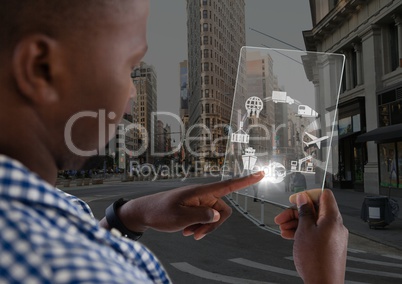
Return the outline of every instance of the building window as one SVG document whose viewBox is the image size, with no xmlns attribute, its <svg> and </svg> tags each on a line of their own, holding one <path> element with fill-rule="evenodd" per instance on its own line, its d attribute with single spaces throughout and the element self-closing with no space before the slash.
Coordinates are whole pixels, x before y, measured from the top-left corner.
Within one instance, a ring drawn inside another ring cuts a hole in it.
<svg viewBox="0 0 402 284">
<path fill-rule="evenodd" d="M 398 93 L 402 93 L 402 88 L 397 89 L 389 91 L 378 95 L 379 121 L 379 125 L 380 127 L 398 124 L 402 123 L 402 100 L 398 100 Z"/>
<path fill-rule="evenodd" d="M 210 63 L 206 62 L 204 64 L 204 71 L 209 71 L 209 64 Z"/>
<path fill-rule="evenodd" d="M 207 6 L 208 4 L 208 0 L 202 0 L 202 2 L 203 6 Z"/>
<path fill-rule="evenodd" d="M 390 108 L 391 122 L 393 125 L 402 123 L 402 100 L 400 100 L 390 104 Z"/>
<path fill-rule="evenodd" d="M 397 142 L 397 153 L 398 164 L 397 162 L 398 167 L 397 172 L 398 170 L 398 187 L 401 188 L 402 188 L 402 142 Z"/>
<path fill-rule="evenodd" d="M 357 85 L 357 54 L 352 49 L 351 56 L 351 75 L 350 73 L 351 78 L 352 88 L 355 88 Z"/>
<path fill-rule="evenodd" d="M 341 87 L 341 91 L 339 92 L 344 93 L 346 90 L 346 63 L 343 68 L 343 73 L 344 75 L 342 77 Z"/>
<path fill-rule="evenodd" d="M 399 178 L 398 179 L 400 170 L 398 164 L 402 162 L 402 157 L 400 152 L 402 149 L 402 142 L 396 143 L 384 143 L 379 145 L 380 154 L 379 152 L 380 160 L 379 158 L 380 166 L 380 186 L 385 187 L 402 188 L 401 182 Z"/>
<path fill-rule="evenodd" d="M 358 64 L 358 59 L 357 57 L 359 56 L 355 49 L 351 49 L 345 52 L 346 56 L 346 61 L 344 67 L 344 76 L 342 76 L 341 94 L 356 87 L 359 85 L 358 78 L 358 73 L 362 74 L 361 73 L 361 68 Z"/>
<path fill-rule="evenodd" d="M 203 10 L 203 18 L 206 19 L 208 18 L 208 11 L 207 10 Z"/>
<path fill-rule="evenodd" d="M 391 71 L 392 71 L 396 70 L 399 66 L 399 62 L 398 43 L 398 31 L 397 27 L 394 23 L 389 26 L 389 45 L 390 63 Z"/>
<path fill-rule="evenodd" d="M 205 89 L 205 98 L 209 98 L 209 89 Z"/>
<path fill-rule="evenodd" d="M 206 124 L 205 122 L 207 128 L 210 128 L 210 118 L 206 118 L 205 120 Z"/>
<path fill-rule="evenodd" d="M 206 45 L 210 42 L 208 42 L 209 37 L 208 36 L 204 36 L 203 39 L 203 44 Z"/>
<path fill-rule="evenodd" d="M 209 104 L 206 104 L 205 107 L 205 113 L 209 114 L 210 112 Z"/>
<path fill-rule="evenodd" d="M 205 76 L 204 79 L 204 84 L 209 84 L 209 76 Z"/>
<path fill-rule="evenodd" d="M 208 49 L 204 49 L 204 58 L 209 58 L 209 50 Z"/>
<path fill-rule="evenodd" d="M 203 31 L 205 32 L 209 30 L 209 27 L 207 23 L 204 23 L 203 26 Z"/>
</svg>

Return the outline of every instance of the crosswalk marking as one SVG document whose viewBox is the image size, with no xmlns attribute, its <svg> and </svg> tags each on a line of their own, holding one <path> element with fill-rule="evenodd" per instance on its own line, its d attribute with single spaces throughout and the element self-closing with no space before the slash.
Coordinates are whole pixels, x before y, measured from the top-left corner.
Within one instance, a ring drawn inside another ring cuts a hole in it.
<svg viewBox="0 0 402 284">
<path fill-rule="evenodd" d="M 356 249 L 348 248 L 347 251 L 351 253 L 357 253 L 364 254 L 368 252 L 365 251 Z"/>
<path fill-rule="evenodd" d="M 285 269 L 260 263 L 252 261 L 242 258 L 236 258 L 234 259 L 229 259 L 229 261 L 237 263 L 246 266 L 263 270 L 291 276 L 299 277 L 298 273 L 296 271 L 292 270 Z"/>
<path fill-rule="evenodd" d="M 354 257 L 352 256 L 347 256 L 347 260 L 357 262 L 371 264 L 385 266 L 389 267 L 402 268 L 402 264 L 400 264 L 388 262 L 373 260 L 366 259 Z M 293 261 L 293 257 L 291 256 L 289 257 L 285 257 L 285 259 Z"/>
<path fill-rule="evenodd" d="M 398 264 L 389 262 L 385 262 L 381 261 L 371 260 L 359 258 L 353 257 L 348 255 L 347 260 L 354 261 L 362 263 L 372 264 L 385 266 L 390 267 L 402 268 L 402 264 Z"/>
<path fill-rule="evenodd" d="M 171 265 L 180 270 L 187 273 L 206 279 L 218 281 L 225 283 L 236 284 L 274 284 L 272 283 L 234 277 L 219 274 L 200 269 L 185 262 L 179 262 L 177 263 L 171 263 Z M 294 270 L 286 269 L 265 264 L 242 258 L 233 258 L 228 261 L 241 265 L 253 268 L 294 277 L 299 277 L 298 273 Z M 346 272 L 379 276 L 400 279 L 402 279 L 402 274 L 382 271 L 371 271 L 373 270 L 346 267 Z M 371 260 L 348 256 L 348 260 L 351 261 L 369 264 L 385 266 L 387 267 L 402 268 L 402 264 Z M 361 284 L 365 282 L 350 281 L 346 280 L 345 283 L 352 284 Z M 285 259 L 293 260 L 293 257 L 285 257 Z"/>
<path fill-rule="evenodd" d="M 298 273 L 296 271 L 285 269 L 280 268 L 260 263 L 241 258 L 237 258 L 236 259 L 232 259 L 228 260 L 230 261 L 243 265 L 263 270 L 277 273 L 284 274 L 291 276 L 295 276 L 299 277 Z M 345 283 L 352 284 L 362 284 L 366 282 L 358 282 L 345 280 Z M 357 272 L 355 271 L 351 271 L 354 270 L 350 268 L 351 272 Z M 393 276 L 387 275 L 383 275 L 386 276 L 391 277 Z M 289 260 L 289 257 L 285 258 Z M 364 273 L 366 272 L 361 272 Z M 392 274 L 394 273 L 389 273 Z"/>
<path fill-rule="evenodd" d="M 401 260 L 402 260 L 402 256 L 392 255 L 386 254 L 381 256 L 394 259 Z"/>
<path fill-rule="evenodd" d="M 271 282 L 258 281 L 249 279 L 233 277 L 210 272 L 205 270 L 200 269 L 186 262 L 180 262 L 178 263 L 171 263 L 172 266 L 179 270 L 196 276 L 205 279 L 217 281 L 225 283 L 234 284 L 275 284 Z M 240 258 L 228 260 L 238 264 L 243 265 L 254 268 L 272 272 L 281 274 L 285 274 L 290 276 L 299 277 L 296 271 L 285 269 L 280 268 L 263 264 Z M 365 284 L 365 282 L 361 282 L 351 281 L 346 280 L 345 283 L 348 284 Z"/>
<path fill-rule="evenodd" d="M 275 284 L 271 282 L 269 282 L 257 281 L 248 279 L 240 278 L 213 273 L 208 271 L 203 270 L 193 266 L 188 263 L 184 262 L 181 262 L 177 263 L 171 263 L 171 265 L 180 270 L 205 279 L 219 281 L 224 283 L 237 284 Z"/>
<path fill-rule="evenodd" d="M 393 273 L 380 271 L 373 271 L 371 270 L 354 268 L 346 267 L 346 271 L 349 272 L 357 273 L 362 274 L 380 276 L 394 278 L 402 279 L 402 274 Z"/>
</svg>

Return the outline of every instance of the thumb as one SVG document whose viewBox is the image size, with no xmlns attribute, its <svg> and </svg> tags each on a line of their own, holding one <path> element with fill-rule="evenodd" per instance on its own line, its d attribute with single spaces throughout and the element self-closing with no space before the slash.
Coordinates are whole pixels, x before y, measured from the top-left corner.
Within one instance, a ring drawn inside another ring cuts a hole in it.
<svg viewBox="0 0 402 284">
<path fill-rule="evenodd" d="M 312 226 L 316 224 L 316 218 L 317 218 L 315 210 L 313 203 L 306 193 L 302 192 L 303 193 L 299 193 L 296 197 L 296 202 L 298 210 L 299 219 L 298 224 L 299 222 L 298 227 L 299 227 L 303 228 Z"/>
<path fill-rule="evenodd" d="M 320 199 L 320 208 L 318 216 L 318 219 L 324 219 L 324 217 L 338 218 L 342 219 L 337 203 L 332 191 L 325 188 Z"/>
</svg>

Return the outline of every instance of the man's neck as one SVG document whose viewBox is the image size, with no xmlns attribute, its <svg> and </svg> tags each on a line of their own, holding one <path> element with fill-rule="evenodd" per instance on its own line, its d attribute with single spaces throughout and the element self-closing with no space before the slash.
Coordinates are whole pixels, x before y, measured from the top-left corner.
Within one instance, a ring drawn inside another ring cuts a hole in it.
<svg viewBox="0 0 402 284">
<path fill-rule="evenodd" d="M 8 145 L 5 145 L 0 142 L 0 153 L 18 161 L 30 170 L 38 175 L 44 180 L 50 184 L 55 186 L 57 175 L 57 167 L 51 156 L 50 156 L 44 151 L 39 151 L 40 145 L 31 144 L 33 147 L 25 147 L 25 145 L 21 147 L 16 147 Z"/>
<path fill-rule="evenodd" d="M 45 139 L 45 131 L 36 120 L 34 116 L 26 116 L 22 110 L 19 116 L 10 113 L 6 116 L 4 111 L 0 116 L 0 129 L 2 129 L 2 135 L 0 135 L 0 153 L 20 162 L 30 170 L 38 175 L 44 180 L 53 185 L 55 184 L 57 176 L 57 164 L 51 152 L 50 145 L 47 145 Z"/>
</svg>

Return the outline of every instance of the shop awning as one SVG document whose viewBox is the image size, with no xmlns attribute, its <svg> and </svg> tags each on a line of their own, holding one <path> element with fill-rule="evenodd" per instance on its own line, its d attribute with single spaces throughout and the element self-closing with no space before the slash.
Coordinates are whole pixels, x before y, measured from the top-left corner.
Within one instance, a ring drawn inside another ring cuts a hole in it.
<svg viewBox="0 0 402 284">
<path fill-rule="evenodd" d="M 356 142 L 358 143 L 370 141 L 380 142 L 387 141 L 394 141 L 400 139 L 402 139 L 402 124 L 395 124 L 397 125 L 393 125 L 384 127 L 380 127 L 378 128 L 363 134 L 357 137 Z"/>
</svg>

